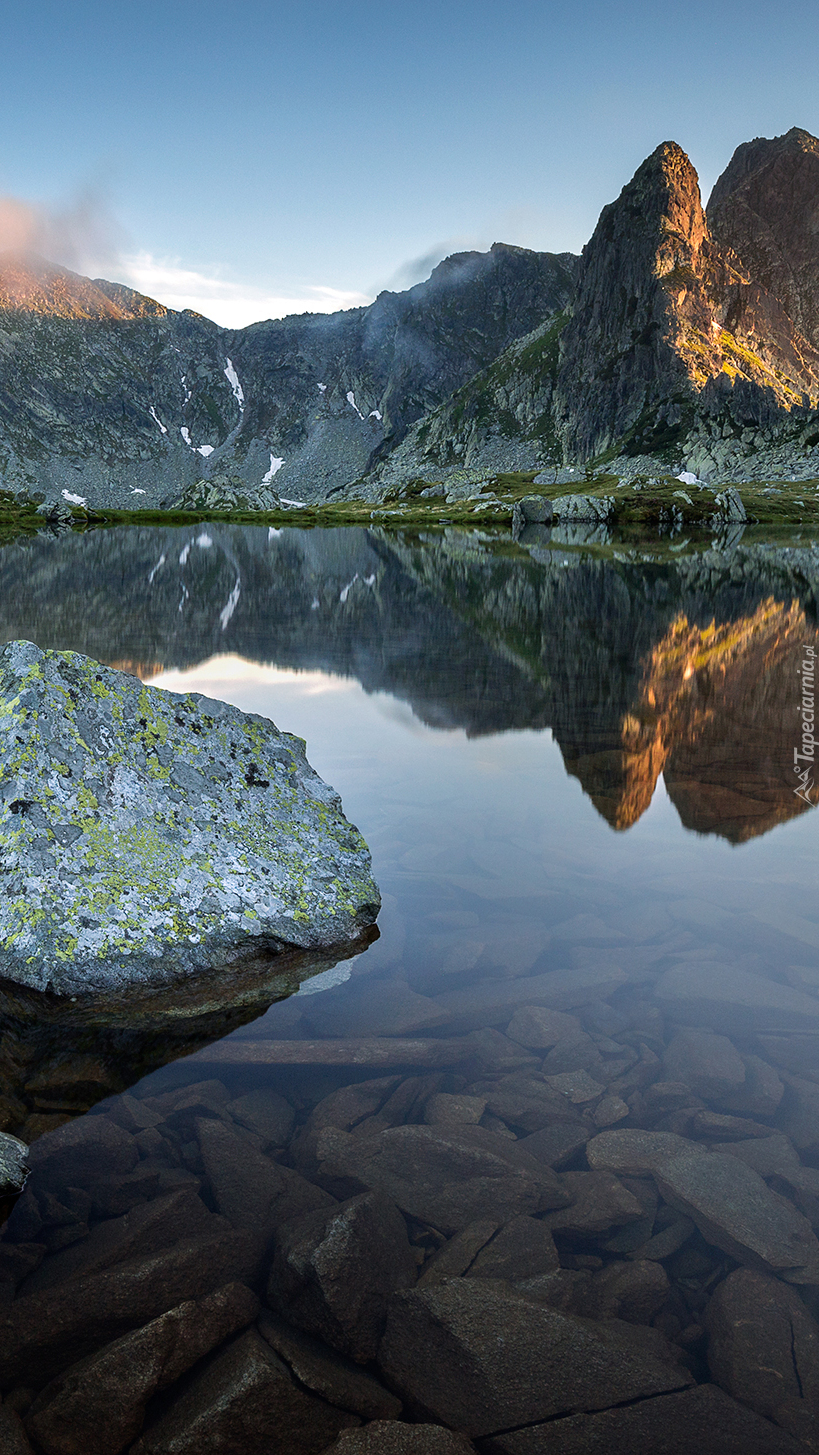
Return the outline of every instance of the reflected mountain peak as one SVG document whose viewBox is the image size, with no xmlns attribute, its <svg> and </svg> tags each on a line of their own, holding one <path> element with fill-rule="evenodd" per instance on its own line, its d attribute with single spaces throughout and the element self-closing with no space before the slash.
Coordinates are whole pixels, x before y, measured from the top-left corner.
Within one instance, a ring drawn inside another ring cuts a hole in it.
<svg viewBox="0 0 819 1455">
<path fill-rule="evenodd" d="M 798 599 L 787 603 L 768 597 L 751 614 L 733 620 L 696 625 L 681 611 L 648 657 L 636 705 L 622 716 L 619 747 L 579 756 L 571 767 L 602 816 L 617 831 L 632 827 L 650 806 L 660 774 L 684 826 L 700 833 L 716 833 L 734 843 L 747 841 L 815 806 L 819 789 L 808 803 L 794 792 L 793 752 L 796 741 L 796 666 L 804 645 L 819 647 L 819 634 L 808 622 Z"/>
</svg>

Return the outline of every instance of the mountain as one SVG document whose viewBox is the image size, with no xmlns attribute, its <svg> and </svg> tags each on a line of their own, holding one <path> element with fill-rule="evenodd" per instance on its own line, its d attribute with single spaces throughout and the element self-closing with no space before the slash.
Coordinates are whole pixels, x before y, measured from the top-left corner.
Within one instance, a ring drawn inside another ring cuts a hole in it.
<svg viewBox="0 0 819 1455">
<path fill-rule="evenodd" d="M 565 312 L 544 320 L 420 421 L 376 473 L 385 488 L 418 475 L 433 478 L 448 470 L 603 464 L 617 474 L 688 468 L 709 480 L 819 476 L 819 252 L 819 141 L 796 129 L 784 137 L 740 147 L 715 188 L 705 214 L 694 166 L 676 142 L 665 142 L 642 164 L 616 200 L 604 208 L 580 262 L 574 294 Z"/>
<path fill-rule="evenodd" d="M 85 278 L 32 257 L 0 256 L 0 482 L 8 489 L 120 508 L 238 501 L 264 508 L 281 497 L 315 503 L 338 494 L 377 500 L 400 484 L 466 470 L 475 479 L 497 470 L 593 465 L 624 474 L 689 468 L 708 481 L 819 477 L 819 140 L 795 128 L 783 136 L 740 145 L 703 208 L 696 171 L 676 142 L 662 142 L 602 214 L 581 258 L 495 244 L 488 253 L 459 253 L 439 264 L 428 280 L 402 293 L 383 292 L 370 306 L 329 315 L 300 315 L 228 331 L 191 312 L 177 313 L 122 286 Z"/>
<path fill-rule="evenodd" d="M 401 294 L 382 293 L 371 306 L 330 315 L 301 315 L 231 332 L 191 312 L 177 313 L 119 285 L 89 280 L 36 258 L 0 257 L 0 477 L 7 488 L 80 496 L 91 503 L 126 508 L 175 502 L 199 480 L 228 478 L 259 505 L 276 501 L 270 482 L 301 499 L 319 499 L 353 481 L 403 438 L 408 426 L 490 362 L 514 339 L 564 307 L 571 295 L 577 259 L 497 244 L 488 253 L 457 254 L 439 265 L 428 280 Z"/>
<path fill-rule="evenodd" d="M 740 146 L 713 188 L 706 211 L 713 238 L 736 251 L 744 267 L 767 292 L 778 299 L 790 319 L 814 348 L 819 349 L 819 140 L 795 127 L 785 135 L 771 140 L 760 138 Z"/>
<path fill-rule="evenodd" d="M 697 176 L 686 154 L 674 143 L 664 143 L 645 161 L 617 200 L 605 208 L 584 254 L 571 319 L 563 335 L 555 399 L 556 426 L 567 458 L 583 460 L 630 439 L 642 453 L 650 453 L 687 419 L 691 420 L 700 395 L 722 397 L 726 385 L 748 399 L 763 391 L 784 411 L 819 393 L 819 354 L 796 328 L 778 299 L 750 277 L 732 247 L 712 239 L 701 203 Z"/>
</svg>

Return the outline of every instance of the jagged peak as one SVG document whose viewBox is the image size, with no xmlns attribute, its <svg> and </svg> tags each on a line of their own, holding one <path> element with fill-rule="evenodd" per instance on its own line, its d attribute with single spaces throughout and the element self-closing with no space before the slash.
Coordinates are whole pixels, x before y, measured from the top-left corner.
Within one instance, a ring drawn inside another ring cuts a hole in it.
<svg viewBox="0 0 819 1455">
<path fill-rule="evenodd" d="M 678 234 L 690 247 L 698 248 L 707 234 L 707 226 L 701 200 L 698 175 L 685 151 L 676 142 L 667 140 L 661 143 L 639 166 L 631 179 L 622 189 L 617 199 L 603 208 L 594 234 L 584 250 L 584 258 L 609 237 L 616 218 L 625 212 L 630 215 L 630 232 L 653 245 L 653 240 L 663 234 Z"/>
</svg>

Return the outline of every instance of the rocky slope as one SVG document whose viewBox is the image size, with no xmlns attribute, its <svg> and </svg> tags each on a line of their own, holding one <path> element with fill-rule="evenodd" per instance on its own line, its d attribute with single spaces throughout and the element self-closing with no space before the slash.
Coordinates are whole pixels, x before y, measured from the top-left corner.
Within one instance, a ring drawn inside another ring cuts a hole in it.
<svg viewBox="0 0 819 1455">
<path fill-rule="evenodd" d="M 565 306 L 572 291 L 575 260 L 496 244 L 489 253 L 458 254 L 438 266 L 428 281 L 400 294 L 382 293 L 370 307 L 329 315 L 302 315 L 229 332 L 190 312 L 176 313 L 121 286 L 91 281 L 37 259 L 8 257 L 0 261 L 0 478 L 6 488 L 44 492 L 49 499 L 75 496 L 97 505 L 127 508 L 226 498 L 270 505 L 280 493 L 310 500 L 323 498 L 363 474 L 375 458 L 393 448 L 413 422 L 497 357 L 510 342 Z"/>
</svg>

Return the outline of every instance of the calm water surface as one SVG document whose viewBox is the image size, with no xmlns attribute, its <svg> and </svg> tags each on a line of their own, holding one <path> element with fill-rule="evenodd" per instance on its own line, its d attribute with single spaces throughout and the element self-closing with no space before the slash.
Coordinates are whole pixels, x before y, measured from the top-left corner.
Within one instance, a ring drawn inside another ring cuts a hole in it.
<svg viewBox="0 0 819 1455">
<path fill-rule="evenodd" d="M 795 1072 L 819 1083 L 819 909 L 815 791 L 797 798 L 792 754 L 797 743 L 799 670 L 806 646 L 818 646 L 815 596 L 799 564 L 785 555 L 740 549 L 669 564 L 607 560 L 542 548 L 514 553 L 460 536 L 408 542 L 361 531 L 253 531 L 216 525 L 178 531 L 132 529 L 9 546 L 0 555 L 0 636 L 77 649 L 173 691 L 197 691 L 272 719 L 305 739 L 312 766 L 342 794 L 345 814 L 361 828 L 383 896 L 379 938 L 364 954 L 303 982 L 299 993 L 265 1008 L 229 1033 L 237 1052 L 212 1052 L 221 1032 L 214 1021 L 181 1058 L 156 1031 L 106 1027 L 104 1009 L 93 1026 L 18 1005 L 6 988 L 7 1128 L 33 1140 L 130 1085 L 142 1099 L 217 1078 L 231 1099 L 264 1088 L 289 1098 L 298 1124 L 336 1088 L 384 1075 L 394 1068 L 365 1060 L 359 1066 L 246 1057 L 247 1042 L 339 1041 L 342 1037 L 449 1040 L 476 1031 L 504 1032 L 517 1006 L 554 1006 L 579 1016 L 612 1068 L 637 1029 L 660 1060 L 678 1031 L 690 1025 L 731 1037 L 743 1057 L 763 1053 L 775 1079 Z M 608 1120 L 592 1097 L 567 1103 L 566 1121 L 585 1118 L 590 1134 L 610 1124 L 675 1130 L 684 1135 L 737 1142 L 786 1129 L 787 1095 L 732 1109 L 724 1099 L 679 1094 L 678 1076 L 657 1070 L 655 1081 L 678 1084 L 650 1113 L 622 1102 Z M 576 1230 L 557 1237 L 564 1266 L 594 1269 L 614 1256 Z M 513 1062 L 439 1073 L 438 1089 L 452 1096 L 513 1071 Z M 706 1380 L 699 1312 L 656 1315 L 669 1338 L 686 1336 Z M 530 1115 L 489 1109 L 481 1119 L 511 1140 L 537 1132 Z M 724 1250 L 696 1274 L 704 1286 L 737 1265 Z M 550 996 L 544 988 L 598 975 L 598 989 Z M 800 1148 L 806 1167 L 819 1165 L 819 1133 Z M 424 1076 L 395 1050 L 395 1074 Z M 182 1163 L 202 1175 L 189 1142 Z"/>
</svg>

